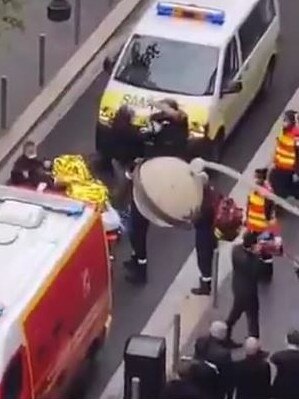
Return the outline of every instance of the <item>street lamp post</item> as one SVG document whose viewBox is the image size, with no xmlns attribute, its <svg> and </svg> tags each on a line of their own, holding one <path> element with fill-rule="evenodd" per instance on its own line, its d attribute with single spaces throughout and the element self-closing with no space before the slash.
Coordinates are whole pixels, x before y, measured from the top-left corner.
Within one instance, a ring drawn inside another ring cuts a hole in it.
<svg viewBox="0 0 299 399">
<path fill-rule="evenodd" d="M 50 21 L 55 22 L 63 22 L 69 20 L 71 16 L 71 10 L 72 8 L 68 0 L 52 0 L 47 8 L 47 16 Z"/>
</svg>

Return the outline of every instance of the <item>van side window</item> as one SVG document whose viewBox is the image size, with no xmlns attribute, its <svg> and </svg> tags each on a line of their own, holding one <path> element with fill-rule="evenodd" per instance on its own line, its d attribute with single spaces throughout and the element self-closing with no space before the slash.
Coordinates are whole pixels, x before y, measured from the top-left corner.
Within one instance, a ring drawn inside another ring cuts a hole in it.
<svg viewBox="0 0 299 399">
<path fill-rule="evenodd" d="M 223 69 L 222 88 L 225 88 L 235 77 L 239 70 L 240 65 L 239 64 L 238 50 L 237 43 L 235 38 L 232 40 L 227 47 L 225 57 Z"/>
<path fill-rule="evenodd" d="M 276 13 L 274 2 L 273 0 L 260 0 L 246 20 L 241 27 L 239 32 L 240 36 L 241 47 L 243 58 L 243 60 L 246 60 L 258 42 L 262 37 L 275 17 Z"/>
<path fill-rule="evenodd" d="M 3 380 L 3 397 L 11 399 L 18 399 L 21 397 L 23 381 L 23 377 L 22 356 L 19 352 L 12 360 L 7 369 L 4 375 Z"/>
</svg>

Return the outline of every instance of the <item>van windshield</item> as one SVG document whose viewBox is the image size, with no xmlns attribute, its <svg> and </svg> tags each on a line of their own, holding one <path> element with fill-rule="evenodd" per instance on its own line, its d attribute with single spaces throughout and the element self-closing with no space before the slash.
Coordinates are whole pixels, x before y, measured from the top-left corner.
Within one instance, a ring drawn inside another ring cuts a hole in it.
<svg viewBox="0 0 299 399">
<path fill-rule="evenodd" d="M 137 87 L 163 92 L 194 96 L 212 95 L 214 93 L 219 53 L 218 49 L 214 47 L 190 43 L 182 41 L 177 41 L 149 36 L 134 35 L 121 59 L 114 78 L 119 81 Z"/>
</svg>

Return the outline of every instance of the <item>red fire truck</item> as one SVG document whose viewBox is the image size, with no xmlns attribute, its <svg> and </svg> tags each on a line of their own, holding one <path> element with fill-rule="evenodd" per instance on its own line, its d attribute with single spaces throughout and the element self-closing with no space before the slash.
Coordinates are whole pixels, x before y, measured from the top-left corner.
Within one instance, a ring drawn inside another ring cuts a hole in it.
<svg viewBox="0 0 299 399">
<path fill-rule="evenodd" d="M 59 399 L 63 398 L 80 370 L 80 366 L 103 342 L 110 324 L 112 304 L 111 293 L 111 274 L 107 244 L 100 213 L 94 207 L 61 196 L 13 187 L 0 186 L 0 382 L 0 399 Z"/>
</svg>

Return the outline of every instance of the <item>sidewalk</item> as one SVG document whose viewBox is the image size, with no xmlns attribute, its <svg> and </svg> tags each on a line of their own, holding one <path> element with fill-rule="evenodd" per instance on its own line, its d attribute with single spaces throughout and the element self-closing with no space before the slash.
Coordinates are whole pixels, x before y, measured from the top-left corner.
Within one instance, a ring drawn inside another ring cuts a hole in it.
<svg viewBox="0 0 299 399">
<path fill-rule="evenodd" d="M 283 258 L 275 260 L 275 265 L 273 282 L 268 286 L 259 286 L 260 312 L 261 343 L 263 348 L 271 353 L 285 348 L 285 336 L 290 328 L 299 328 L 298 319 L 298 310 L 297 306 L 299 299 L 298 281 L 293 270 L 290 262 Z M 182 350 L 182 355 L 192 355 L 194 350 L 194 343 L 199 336 L 207 335 L 209 330 L 210 323 L 214 320 L 225 320 L 228 315 L 232 303 L 231 282 L 231 274 L 224 281 L 219 289 L 218 300 L 218 308 L 214 310 L 210 304 L 202 316 L 197 327 Z M 291 246 L 294 253 L 296 253 L 296 231 L 298 231 L 298 220 L 290 215 L 285 218 L 283 225 L 283 235 L 287 243 Z M 247 326 L 245 317 L 243 316 L 234 329 L 233 336 L 234 340 L 241 343 L 245 341 L 247 334 Z M 242 349 L 234 352 L 234 357 L 238 357 L 243 353 Z"/>
<path fill-rule="evenodd" d="M 0 76 L 6 75 L 8 79 L 8 128 L 31 102 L 34 98 L 41 90 L 38 84 L 38 38 L 41 33 L 46 34 L 46 70 L 45 85 L 52 79 L 59 70 L 70 58 L 76 51 L 81 44 L 86 40 L 115 6 L 120 0 L 81 0 L 81 37 L 79 46 L 76 46 L 74 42 L 74 6 L 75 0 L 69 0 L 73 7 L 71 20 L 66 22 L 56 23 L 47 20 L 47 10 L 48 0 L 27 0 L 22 14 L 26 31 L 22 32 L 16 30 L 7 32 L 0 40 Z"/>
<path fill-rule="evenodd" d="M 274 272 L 273 281 L 268 285 L 260 284 L 259 291 L 260 312 L 259 319 L 261 334 L 261 342 L 263 349 L 272 353 L 285 348 L 285 337 L 290 328 L 299 329 L 299 312 L 298 308 L 299 298 L 299 282 L 293 270 L 294 266 L 290 260 L 284 257 L 274 259 Z M 195 340 L 200 336 L 208 334 L 210 324 L 214 320 L 226 320 L 232 304 L 231 277 L 232 266 L 231 261 L 232 244 L 225 244 L 220 247 L 218 307 L 214 310 L 210 299 L 202 309 L 197 308 L 198 315 L 197 326 L 191 330 L 192 334 L 188 336 L 188 340 L 184 340 L 182 347 L 182 354 L 193 354 Z M 275 139 L 280 128 L 282 117 L 282 113 L 243 173 L 244 176 L 252 176 L 255 168 L 270 164 L 272 152 L 268 150 L 274 148 Z M 279 220 L 282 231 L 282 236 L 286 253 L 297 259 L 298 255 L 298 236 L 299 218 L 290 213 L 285 213 Z M 243 343 L 247 335 L 247 326 L 244 315 L 233 330 L 233 339 Z M 247 189 L 238 183 L 230 194 L 241 207 L 246 207 Z M 284 109 L 298 109 L 299 101 L 299 90 L 298 88 Z M 196 310 L 196 300 L 192 299 L 193 308 L 191 312 L 194 318 Z M 288 203 L 298 208 L 298 201 L 289 199 Z M 242 350 L 234 352 L 237 357 L 242 354 Z"/>
</svg>

